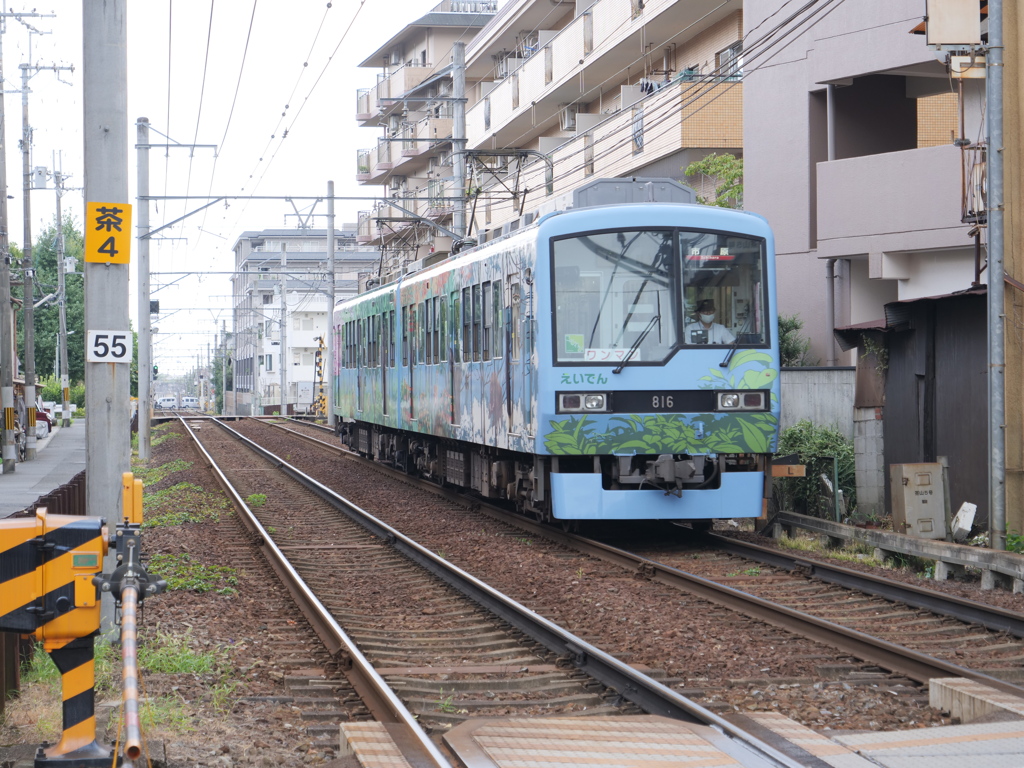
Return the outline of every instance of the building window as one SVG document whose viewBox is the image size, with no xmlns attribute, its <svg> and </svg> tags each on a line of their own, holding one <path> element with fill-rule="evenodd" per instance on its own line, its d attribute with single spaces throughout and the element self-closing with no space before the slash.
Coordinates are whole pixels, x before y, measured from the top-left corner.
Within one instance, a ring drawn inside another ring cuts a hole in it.
<svg viewBox="0 0 1024 768">
<path fill-rule="evenodd" d="M 631 18 L 636 19 L 640 17 L 644 9 L 645 4 L 644 0 L 631 0 Z"/>
<path fill-rule="evenodd" d="M 264 357 L 266 357 L 265 367 L 267 372 L 273 371 L 273 354 L 268 354 Z"/>
<path fill-rule="evenodd" d="M 737 78 L 741 76 L 742 56 L 742 41 L 738 41 L 716 54 L 716 67 L 718 76 L 725 78 Z"/>
<path fill-rule="evenodd" d="M 640 154 L 644 148 L 644 137 L 643 106 L 633 107 L 632 125 L 633 155 Z"/>
<path fill-rule="evenodd" d="M 267 305 L 271 304 L 273 300 L 273 294 L 269 293 L 263 293 L 262 296 L 262 304 Z"/>
</svg>

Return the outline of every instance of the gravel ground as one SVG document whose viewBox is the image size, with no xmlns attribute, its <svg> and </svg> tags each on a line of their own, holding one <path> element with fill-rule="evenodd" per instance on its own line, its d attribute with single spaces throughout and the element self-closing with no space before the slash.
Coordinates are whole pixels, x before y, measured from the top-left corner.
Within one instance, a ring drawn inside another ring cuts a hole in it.
<svg viewBox="0 0 1024 768">
<path fill-rule="evenodd" d="M 759 629 L 754 645 L 748 639 L 752 622 L 738 617 L 721 623 L 723 611 L 664 587 L 654 587 L 621 570 L 531 538 L 516 529 L 487 522 L 477 514 L 422 491 L 384 482 L 379 474 L 340 459 L 325 461 L 320 450 L 287 448 L 293 464 L 308 463 L 307 471 L 397 527 L 414 527 L 428 538 L 424 544 L 487 581 L 499 575 L 512 596 L 591 641 L 621 653 L 634 663 L 646 665 L 717 711 L 778 711 L 815 729 L 891 729 L 945 724 L 950 720 L 922 705 L 919 693 L 893 691 L 885 675 L 874 680 L 866 673 L 861 684 L 822 681 L 822 649 L 778 630 L 773 638 Z M 144 695 L 167 711 L 148 733 L 148 739 L 166 742 L 169 762 L 175 766 L 279 766 L 322 765 L 349 768 L 355 763 L 311 742 L 297 710 L 271 698 L 288 695 L 279 645 L 286 640 L 315 644 L 312 634 L 256 551 L 232 541 L 238 529 L 212 476 L 184 436 L 167 438 L 155 446 L 148 469 L 171 466 L 165 477 L 150 478 L 147 495 L 178 488 L 160 507 L 147 501 L 147 521 L 169 513 L 196 520 L 148 528 L 143 550 L 149 555 L 186 553 L 204 565 L 234 567 L 233 584 L 220 585 L 209 591 L 175 590 L 145 601 L 142 622 L 144 634 L 188 635 L 193 650 L 220 650 L 224 660 L 215 672 L 143 675 Z M 0 745 L 32 744 L 59 736 L 59 692 L 30 685 L 20 700 L 9 705 L 0 734 Z M 1018 611 L 1024 598 L 1004 591 L 981 592 L 979 582 L 927 582 L 927 586 Z M 914 572 L 885 570 L 888 577 L 921 584 Z M 175 425 L 160 429 L 157 434 L 178 433 Z M 57 712 L 48 723 L 42 712 Z M 869 566 L 845 563 L 850 567 L 872 570 Z M 204 490 L 180 488 L 183 482 Z M 117 736 L 112 724 L 107 737 Z"/>
</svg>

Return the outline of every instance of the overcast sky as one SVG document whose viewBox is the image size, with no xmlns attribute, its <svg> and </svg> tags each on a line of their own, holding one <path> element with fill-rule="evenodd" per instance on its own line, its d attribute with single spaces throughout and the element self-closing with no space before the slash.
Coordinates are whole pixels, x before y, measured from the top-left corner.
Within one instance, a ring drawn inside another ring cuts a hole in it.
<svg viewBox="0 0 1024 768">
<path fill-rule="evenodd" d="M 354 120 L 356 89 L 374 84 L 376 71 L 355 66 L 400 29 L 402 24 L 427 12 L 438 0 L 318 0 L 146 0 L 128 3 L 129 186 L 133 204 L 136 189 L 135 118 L 147 116 L 153 129 L 182 144 L 217 144 L 219 149 L 151 151 L 150 194 L 171 196 L 246 195 L 311 196 L 325 194 L 328 179 L 335 181 L 336 196 L 379 193 L 379 187 L 361 187 L 354 182 L 356 149 L 373 146 L 380 130 L 358 128 Z M 242 231 L 295 226 L 297 221 L 290 203 L 236 200 L 214 206 L 161 233 L 151 248 L 154 297 L 162 302 L 154 355 L 163 373 L 188 369 L 224 320 L 231 325 L 229 276 L 210 274 L 232 269 L 231 245 Z M 9 18 L 3 40 L 8 159 L 11 242 L 24 243 L 21 197 L 21 94 L 9 92 L 21 87 L 20 64 L 74 66 L 74 72 L 43 70 L 30 79 L 29 110 L 33 136 L 32 166 L 61 167 L 70 187 L 82 186 L 82 53 L 81 2 L 65 0 L 51 10 L 37 7 L 36 12 L 55 16 L 24 19 L 42 35 Z M 55 192 L 32 192 L 32 239 L 55 219 Z M 202 202 L 159 201 L 150 212 L 153 228 L 198 208 Z M 357 212 L 373 205 L 368 201 L 336 203 L 337 222 L 355 222 Z M 64 195 L 63 206 L 82 222 L 83 200 L 79 190 Z M 133 251 L 131 314 L 136 323 L 135 275 Z M 31 6 L 7 6 L 6 12 L 30 10 Z M 326 227 L 326 218 L 319 217 L 314 226 Z M 303 213 L 311 203 L 295 202 Z M 152 143 L 166 141 L 154 131 Z M 324 202 L 314 212 L 326 215 Z M 196 273 L 184 278 L 171 272 Z"/>
</svg>

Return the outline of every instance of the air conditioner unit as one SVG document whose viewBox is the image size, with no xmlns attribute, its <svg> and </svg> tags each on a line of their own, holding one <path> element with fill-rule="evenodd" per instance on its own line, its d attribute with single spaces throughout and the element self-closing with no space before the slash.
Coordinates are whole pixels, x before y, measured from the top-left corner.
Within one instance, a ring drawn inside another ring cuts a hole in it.
<svg viewBox="0 0 1024 768">
<path fill-rule="evenodd" d="M 391 176 L 388 183 L 390 192 L 399 192 L 404 189 L 406 181 L 406 177 L 402 176 Z"/>
<path fill-rule="evenodd" d="M 578 104 L 562 105 L 560 113 L 560 124 L 561 130 L 568 131 L 576 131 L 577 125 Z"/>
</svg>

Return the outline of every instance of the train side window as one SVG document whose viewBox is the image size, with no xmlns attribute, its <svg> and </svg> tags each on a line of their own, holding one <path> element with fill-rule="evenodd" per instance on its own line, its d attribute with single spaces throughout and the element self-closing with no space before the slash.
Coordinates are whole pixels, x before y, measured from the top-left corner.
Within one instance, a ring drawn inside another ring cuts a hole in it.
<svg viewBox="0 0 1024 768">
<path fill-rule="evenodd" d="M 509 302 L 510 310 L 509 315 L 510 359 L 516 361 L 520 360 L 520 317 L 521 295 L 520 284 L 516 281 L 510 278 L 509 293 Z"/>
<path fill-rule="evenodd" d="M 479 284 L 472 286 L 473 316 L 472 314 L 473 332 L 473 361 L 480 361 L 481 357 L 481 286 Z"/>
<path fill-rule="evenodd" d="M 469 286 L 462 290 L 462 327 L 463 349 L 463 361 L 467 362 L 471 361 L 473 356 L 472 337 L 472 290 Z"/>
<path fill-rule="evenodd" d="M 435 363 L 440 362 L 440 333 L 439 302 L 438 297 L 434 297 L 431 301 L 432 305 L 431 313 L 433 318 L 433 356 Z"/>
<path fill-rule="evenodd" d="M 416 357 L 417 363 L 423 364 L 425 360 L 424 327 L 424 305 L 421 301 L 417 306 L 415 321 L 417 330 L 416 337 L 417 354 Z"/>
<path fill-rule="evenodd" d="M 425 303 L 424 331 L 426 340 L 425 347 L 425 361 L 428 365 L 433 363 L 433 346 L 432 342 L 433 330 L 433 318 L 431 310 L 431 300 L 427 299 Z"/>
<path fill-rule="evenodd" d="M 389 363 L 390 367 L 395 367 L 395 310 L 392 308 L 389 312 L 389 321 L 390 331 L 389 336 L 390 340 Z"/>
<path fill-rule="evenodd" d="M 503 356 L 504 339 L 502 322 L 504 305 L 501 280 L 496 280 L 493 284 L 492 313 L 493 314 L 492 325 L 493 342 L 492 349 L 492 357 L 496 359 Z"/>
<path fill-rule="evenodd" d="M 481 347 L 481 356 L 482 360 L 486 361 L 490 359 L 492 322 L 491 313 L 491 297 L 492 286 L 490 281 L 482 283 L 481 302 L 481 338 L 482 342 Z"/>
<path fill-rule="evenodd" d="M 402 365 L 404 366 L 408 364 L 409 360 L 409 348 L 408 344 L 409 336 L 408 331 L 409 325 L 408 310 L 408 306 L 402 306 L 401 311 L 402 339 Z"/>
<path fill-rule="evenodd" d="M 451 292 L 451 325 L 450 323 L 452 338 L 453 362 L 461 362 L 460 324 L 461 306 L 460 296 L 458 291 Z"/>
<path fill-rule="evenodd" d="M 362 367 L 363 357 L 363 327 L 364 323 L 362 319 L 360 319 L 356 321 L 357 323 L 357 339 L 356 362 L 357 368 Z"/>
<path fill-rule="evenodd" d="M 440 358 L 441 361 L 447 361 L 448 357 L 448 345 L 449 341 L 448 336 L 448 309 L 446 296 L 440 297 L 438 320 L 439 318 Z"/>
<path fill-rule="evenodd" d="M 373 346 L 372 367 L 380 367 L 381 363 L 381 346 L 382 330 L 381 315 L 373 315 Z"/>
</svg>

